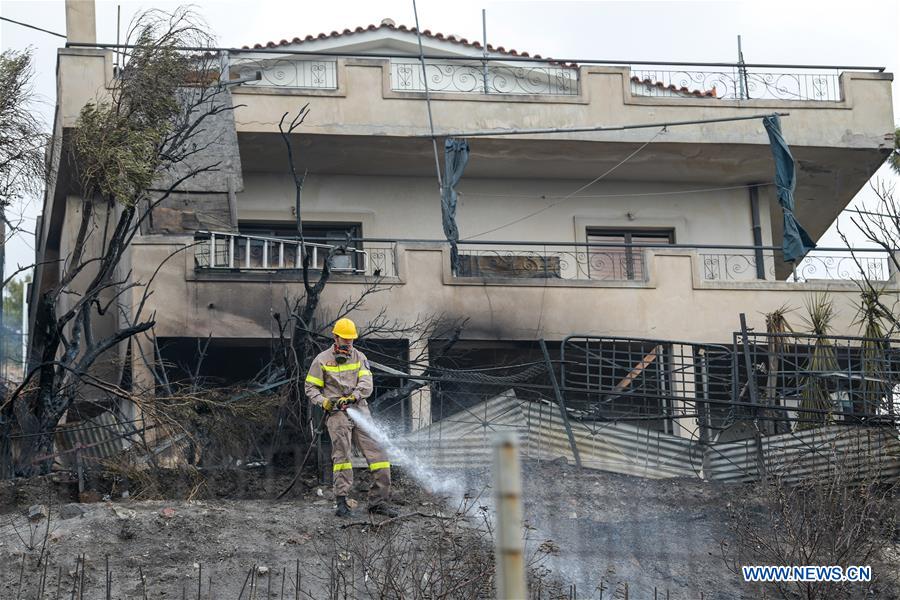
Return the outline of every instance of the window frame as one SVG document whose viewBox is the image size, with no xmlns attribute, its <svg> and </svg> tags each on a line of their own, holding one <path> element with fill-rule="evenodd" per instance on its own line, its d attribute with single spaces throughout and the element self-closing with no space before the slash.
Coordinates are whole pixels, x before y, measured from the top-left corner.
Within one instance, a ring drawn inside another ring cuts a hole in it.
<svg viewBox="0 0 900 600">
<path fill-rule="evenodd" d="M 592 237 L 607 236 L 622 236 L 624 245 L 623 250 L 625 256 L 626 276 L 629 281 L 635 281 L 635 250 L 638 251 L 639 261 L 642 257 L 641 248 L 635 249 L 632 245 L 633 236 L 640 236 L 644 235 L 661 239 L 666 238 L 666 244 L 675 244 L 675 239 L 676 232 L 675 227 L 642 227 L 630 228 L 618 227 L 586 226 L 585 231 L 585 240 L 590 245 Z M 588 254 L 594 249 L 589 245 L 587 249 Z"/>
</svg>

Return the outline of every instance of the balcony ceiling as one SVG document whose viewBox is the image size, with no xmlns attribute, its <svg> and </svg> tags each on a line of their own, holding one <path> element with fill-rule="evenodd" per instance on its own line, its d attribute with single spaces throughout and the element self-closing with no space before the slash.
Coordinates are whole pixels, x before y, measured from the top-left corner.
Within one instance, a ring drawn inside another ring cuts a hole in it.
<svg viewBox="0 0 900 600">
<path fill-rule="evenodd" d="M 612 168 L 639 147 L 639 143 L 518 139 L 507 138 L 470 138 L 471 155 L 465 178 L 527 178 L 592 179 Z M 752 144 L 684 144 L 659 142 L 651 144 L 608 176 L 609 180 L 670 182 L 735 185 L 773 181 L 773 164 L 768 145 Z M 430 139 L 361 136 L 295 135 L 294 150 L 298 170 L 324 174 L 381 175 L 431 177 L 436 172 Z M 796 194 L 797 216 L 814 238 L 820 236 L 885 159 L 886 154 L 880 150 L 810 147 L 791 147 L 799 165 L 799 179 Z M 277 134 L 257 133 L 239 133 L 240 155 L 245 172 L 285 173 L 287 165 L 283 142 Z M 780 227 L 781 220 L 776 211 L 773 215 L 773 226 Z"/>
</svg>

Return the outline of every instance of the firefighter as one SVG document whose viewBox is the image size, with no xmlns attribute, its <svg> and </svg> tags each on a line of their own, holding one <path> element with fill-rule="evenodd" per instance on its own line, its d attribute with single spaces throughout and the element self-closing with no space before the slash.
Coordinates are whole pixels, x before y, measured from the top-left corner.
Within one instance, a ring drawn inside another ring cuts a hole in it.
<svg viewBox="0 0 900 600">
<path fill-rule="evenodd" d="M 346 500 L 353 484 L 353 472 L 351 460 L 351 448 L 354 443 L 365 457 L 372 475 L 372 483 L 368 495 L 368 512 L 395 518 L 399 513 L 389 506 L 391 481 L 390 464 L 384 451 L 375 440 L 353 422 L 346 410 L 350 405 L 370 417 L 366 400 L 373 391 L 373 379 L 369 363 L 365 355 L 354 347 L 354 341 L 358 336 L 354 322 L 348 318 L 341 318 L 335 324 L 332 332 L 334 341 L 333 346 L 321 353 L 312 361 L 305 383 L 305 395 L 314 404 L 323 408 L 325 412 L 326 425 L 332 442 L 333 485 L 337 503 L 336 516 L 347 517 L 352 514 Z"/>
</svg>

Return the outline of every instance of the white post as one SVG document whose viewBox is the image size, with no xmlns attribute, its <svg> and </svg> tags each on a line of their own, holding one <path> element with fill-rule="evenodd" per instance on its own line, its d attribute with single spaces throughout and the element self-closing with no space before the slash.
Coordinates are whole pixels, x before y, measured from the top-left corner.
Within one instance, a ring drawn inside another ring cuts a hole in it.
<svg viewBox="0 0 900 600">
<path fill-rule="evenodd" d="M 228 264 L 229 268 L 233 269 L 234 267 L 235 242 L 235 238 L 232 234 L 229 238 L 229 259 Z"/>
<path fill-rule="evenodd" d="M 211 232 L 210 237 L 210 248 L 209 253 L 208 266 L 211 268 L 215 267 L 215 234 Z"/>
<path fill-rule="evenodd" d="M 22 322 L 21 326 L 22 348 L 22 357 L 23 377 L 26 373 L 27 369 L 27 350 L 28 346 L 27 341 L 28 311 L 28 294 L 27 294 L 29 283 L 23 281 L 22 296 Z"/>
<path fill-rule="evenodd" d="M 498 600 L 527 599 L 524 564 L 524 553 L 522 535 L 521 477 L 518 439 L 513 431 L 497 435 L 494 444 L 494 469 L 493 476 L 495 491 L 497 528 L 495 552 L 496 558 L 496 596 Z"/>
<path fill-rule="evenodd" d="M 431 406 L 432 402 L 430 385 L 426 385 L 410 394 L 409 400 L 410 414 L 410 426 L 413 431 L 429 426 L 432 422 L 432 415 Z M 419 363 L 410 365 L 410 374 L 414 376 L 424 373 L 429 362 L 428 340 L 424 340 L 415 344 L 411 344 L 409 349 L 410 357 L 419 357 Z"/>
</svg>

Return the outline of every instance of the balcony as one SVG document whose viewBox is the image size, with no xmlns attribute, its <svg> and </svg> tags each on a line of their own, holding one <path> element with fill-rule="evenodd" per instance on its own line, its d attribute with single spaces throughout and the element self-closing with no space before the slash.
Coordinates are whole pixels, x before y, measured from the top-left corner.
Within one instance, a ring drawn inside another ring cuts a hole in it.
<svg viewBox="0 0 900 600">
<path fill-rule="evenodd" d="M 566 283 L 637 286 L 654 285 L 656 255 L 669 254 L 693 257 L 693 270 L 697 281 L 712 284 L 770 283 L 797 284 L 815 281 L 888 283 L 894 276 L 893 264 L 886 252 L 876 249 L 823 248 L 812 252 L 797 263 L 788 278 L 777 278 L 775 265 L 783 262 L 780 250 L 772 247 L 691 245 L 687 244 L 647 243 L 478 242 L 468 241 L 458 243 L 459 261 L 456 272 L 450 279 L 457 282 L 477 281 L 515 285 L 554 281 L 560 286 Z M 345 244 L 325 243 L 318 237 L 301 245 L 299 239 L 203 231 L 195 235 L 194 270 L 209 272 L 295 272 L 302 268 L 303 257 L 309 253 L 313 270 L 320 270 L 330 252 L 333 273 L 369 277 L 403 279 L 399 264 L 409 245 L 443 250 L 447 254 L 449 272 L 449 244 L 443 240 L 402 240 L 363 238 L 348 239 Z"/>
</svg>

